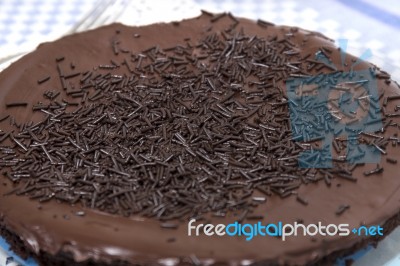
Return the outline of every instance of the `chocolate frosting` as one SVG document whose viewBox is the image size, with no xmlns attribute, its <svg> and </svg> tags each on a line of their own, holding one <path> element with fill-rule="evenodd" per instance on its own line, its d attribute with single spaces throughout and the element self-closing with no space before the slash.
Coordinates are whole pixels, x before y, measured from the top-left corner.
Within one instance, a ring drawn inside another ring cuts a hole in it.
<svg viewBox="0 0 400 266">
<path fill-rule="evenodd" d="M 351 250 L 366 239 L 352 234 L 346 237 L 306 237 L 300 236 L 288 238 L 285 242 L 275 237 L 256 237 L 249 242 L 242 237 L 188 236 L 186 221 L 175 230 L 161 228 L 159 221 L 150 218 L 116 216 L 87 208 L 52 201 L 41 204 L 24 196 L 4 195 L 14 187 L 11 181 L 3 176 L 0 180 L 0 220 L 2 225 L 19 236 L 28 249 L 36 255 L 41 251 L 54 255 L 62 251 L 71 253 L 77 262 L 91 258 L 97 261 L 111 262 L 117 259 L 137 264 L 175 265 L 183 258 L 190 258 L 193 254 L 203 263 L 207 265 L 218 263 L 233 265 L 247 264 L 255 262 L 271 262 L 283 265 L 300 265 L 315 262 L 338 251 Z M 120 24 L 114 24 L 94 30 L 65 37 L 54 42 L 41 44 L 36 50 L 14 63 L 0 74 L 0 113 L 13 115 L 17 121 L 37 121 L 40 117 L 29 109 L 42 98 L 45 90 L 60 89 L 55 59 L 61 56 L 74 63 L 77 71 L 90 69 L 114 58 L 122 58 L 122 54 L 115 57 L 111 45 L 116 39 L 130 50 L 137 53 L 155 45 L 163 49 L 185 43 L 185 39 L 198 40 L 211 31 L 218 32 L 230 26 L 232 21 L 227 15 L 211 23 L 212 15 L 205 13 L 199 17 L 170 24 L 156 24 L 140 27 L 130 27 Z M 322 222 L 335 224 L 348 223 L 351 228 L 366 225 L 382 225 L 400 212 L 400 180 L 396 173 L 397 165 L 388 163 L 382 155 L 383 173 L 366 177 L 362 173 L 375 167 L 367 164 L 354 170 L 353 175 L 358 178 L 356 183 L 337 178 L 332 180 L 331 186 L 327 186 L 323 181 L 301 186 L 297 192 L 308 200 L 308 205 L 299 204 L 295 196 L 284 198 L 274 195 L 258 207 L 257 212 L 265 214 L 262 223 L 275 222 L 292 223 L 301 219 L 306 224 Z M 238 19 L 237 29 L 242 29 L 249 36 L 255 35 L 259 37 L 293 35 L 292 41 L 297 46 L 301 56 L 314 53 L 322 46 L 332 48 L 331 59 L 336 66 L 341 66 L 340 53 L 331 40 L 319 34 L 300 29 L 283 26 L 261 25 L 246 19 Z M 386 96 L 399 94 L 399 88 L 392 82 L 388 85 L 384 80 L 378 79 L 379 88 Z M 7 102 L 29 102 L 27 109 L 5 107 Z M 389 145 L 387 151 L 391 158 L 400 160 L 398 149 Z M 235 221 L 234 217 L 214 218 L 213 223 L 227 223 Z M 44 86 L 38 86 L 37 80 L 48 75 L 52 78 Z M 351 205 L 342 215 L 335 214 L 339 205 Z M 0 122 L 1 130 L 6 131 L 10 129 L 9 120 Z M 384 135 L 391 136 L 397 132 L 397 128 L 389 126 Z M 368 69 L 372 64 L 362 62 L 355 69 Z M 393 110 L 395 101 L 387 103 L 387 110 Z M 79 211 L 85 211 L 84 217 L 73 215 Z M 386 234 L 394 228 L 394 224 L 384 229 Z M 346 62 L 351 63 L 353 56 L 347 55 Z"/>
</svg>

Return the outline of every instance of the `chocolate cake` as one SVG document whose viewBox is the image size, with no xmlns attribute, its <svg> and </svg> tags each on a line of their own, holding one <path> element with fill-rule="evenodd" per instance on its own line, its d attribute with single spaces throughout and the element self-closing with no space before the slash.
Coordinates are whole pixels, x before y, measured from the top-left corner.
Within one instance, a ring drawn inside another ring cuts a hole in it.
<svg viewBox="0 0 400 266">
<path fill-rule="evenodd" d="M 136 27 L 114 24 L 42 44 L 33 52 L 20 59 L 0 74 L 0 168 L 0 233 L 21 257 L 31 256 L 42 265 L 332 265 L 336 260 L 370 244 L 375 244 L 396 227 L 400 220 L 400 180 L 397 175 L 398 147 L 399 88 L 386 72 L 339 49 L 332 40 L 320 34 L 294 27 L 276 26 L 268 22 L 236 18 L 230 14 L 211 14 L 204 11 L 201 16 L 179 22 Z M 190 227 L 201 224 L 278 224 L 348 224 L 348 234 L 318 234 L 283 237 L 281 233 L 274 236 L 254 235 L 251 240 L 243 235 L 208 236 L 204 231 L 198 234 Z M 375 233 L 350 233 L 361 226 L 376 228 Z"/>
</svg>

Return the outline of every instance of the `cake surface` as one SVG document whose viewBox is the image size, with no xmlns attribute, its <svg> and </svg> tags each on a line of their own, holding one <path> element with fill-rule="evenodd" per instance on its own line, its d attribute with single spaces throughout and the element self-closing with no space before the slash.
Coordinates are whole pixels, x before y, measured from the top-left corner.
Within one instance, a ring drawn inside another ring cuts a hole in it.
<svg viewBox="0 0 400 266">
<path fill-rule="evenodd" d="M 332 41 L 320 34 L 293 27 L 275 26 L 267 22 L 235 18 L 228 14 L 215 15 L 204 13 L 199 17 L 175 23 L 133 27 L 116 24 L 65 37 L 57 41 L 40 45 L 37 50 L 25 56 L 0 74 L 1 145 L 0 232 L 20 254 L 33 256 L 44 265 L 68 265 L 72 263 L 108 265 L 237 265 L 253 263 L 257 265 L 329 265 L 338 258 L 379 240 L 379 236 L 295 236 L 282 241 L 279 237 L 255 237 L 249 242 L 244 237 L 188 236 L 188 220 L 195 217 L 199 223 L 228 224 L 239 220 L 243 222 L 325 224 L 349 224 L 350 229 L 364 226 L 381 225 L 385 236 L 399 224 L 400 180 L 396 174 L 398 156 L 397 143 L 397 100 L 400 90 L 386 73 L 366 62 L 354 63 L 358 60 L 349 54 L 345 57 Z M 287 91 L 288 80 L 301 81 L 311 77 L 364 71 L 373 74 L 379 100 L 368 105 L 376 105 L 383 130 L 376 132 L 365 132 L 365 141 L 375 147 L 380 156 L 379 163 L 357 163 L 335 160 L 332 167 L 298 167 L 298 154 L 305 149 L 293 139 Z M 103 144 L 86 143 L 84 139 L 90 128 L 96 128 L 95 140 Z M 314 56 L 322 53 L 328 61 L 317 61 Z M 152 199 L 145 203 L 137 199 L 138 195 Z M 202 144 L 196 146 L 196 133 Z M 57 143 L 57 137 L 61 144 L 52 147 L 49 143 Z M 117 148 L 115 154 L 107 148 Z M 220 125 L 226 129 L 215 130 Z M 79 134 L 69 134 L 66 129 Z"/>
</svg>

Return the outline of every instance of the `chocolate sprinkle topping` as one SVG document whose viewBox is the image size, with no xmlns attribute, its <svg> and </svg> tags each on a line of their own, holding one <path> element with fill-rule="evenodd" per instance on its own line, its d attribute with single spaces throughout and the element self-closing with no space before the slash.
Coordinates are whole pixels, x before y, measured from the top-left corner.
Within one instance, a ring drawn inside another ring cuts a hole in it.
<svg viewBox="0 0 400 266">
<path fill-rule="evenodd" d="M 174 229 L 178 225 L 165 221 L 211 213 L 215 216 L 224 216 L 231 211 L 237 213 L 239 222 L 252 216 L 253 210 L 272 196 L 289 197 L 302 185 L 324 179 L 328 186 L 335 177 L 356 181 L 342 157 L 334 158 L 334 167 L 330 169 L 311 169 L 298 167 L 299 154 L 322 138 L 307 139 L 305 145 L 297 143 L 289 122 L 288 100 L 282 90 L 282 82 L 289 77 L 307 78 L 310 65 L 336 72 L 331 66 L 299 55 L 290 39 L 295 33 L 286 34 L 284 39 L 272 38 L 267 40 L 235 31 L 234 26 L 237 22 L 232 15 L 221 14 L 212 18 L 213 23 L 223 18 L 232 20 L 233 26 L 220 34 L 212 33 L 195 44 L 162 49 L 156 45 L 140 52 L 123 53 L 123 43 L 113 39 L 110 45 L 115 57 L 87 71 L 71 71 L 71 59 L 62 56 L 55 59 L 61 86 L 58 91 L 45 93 L 46 104 L 42 103 L 33 106 L 33 112 L 43 112 L 44 119 L 37 124 L 28 123 L 1 137 L 1 142 L 9 139 L 11 144 L 0 151 L 11 155 L 1 158 L 0 164 L 6 171 L 6 176 L 17 185 L 11 192 L 41 201 L 57 200 L 124 216 L 139 215 L 160 219 L 162 228 Z M 373 144 L 382 154 L 387 154 L 379 136 Z M 342 140 L 335 140 L 334 147 L 338 153 L 343 147 Z M 6 107 L 27 106 L 27 103 L 8 103 Z M 364 173 L 368 175 L 383 172 L 383 167 Z M 308 206 L 308 201 L 297 194 L 297 201 Z M 340 216 L 349 206 L 340 206 L 336 213 Z M 258 25 L 264 28 L 273 24 L 259 20 Z M 129 75 L 118 74 L 119 68 L 128 70 Z M 38 80 L 39 85 L 52 77 L 46 77 Z M 304 164 L 314 164 L 311 155 Z M 76 212 L 75 216 L 84 216 L 85 212 Z M 264 196 L 253 196 L 255 190 Z M 62 101 L 55 100 L 62 93 Z M 387 101 L 395 100 L 392 95 Z M 329 51 L 322 51 L 329 56 Z"/>
</svg>

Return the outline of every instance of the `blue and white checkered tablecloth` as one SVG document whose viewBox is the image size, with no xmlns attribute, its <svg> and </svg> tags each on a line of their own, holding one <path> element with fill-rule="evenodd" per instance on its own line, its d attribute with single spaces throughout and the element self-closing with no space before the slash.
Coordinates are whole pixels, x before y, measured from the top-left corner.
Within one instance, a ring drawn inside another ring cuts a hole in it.
<svg viewBox="0 0 400 266">
<path fill-rule="evenodd" d="M 69 1 L 59 0 L 42 1 L 40 0 L 0 0 L 0 58 L 4 57 L 14 52 L 23 51 L 28 51 L 35 47 L 38 43 L 53 40 L 69 30 L 76 23 L 93 7 L 96 1 L 92 0 L 88 1 L 74 0 Z"/>
<path fill-rule="evenodd" d="M 327 0 L 323 1 L 317 0 L 300 1 L 288 0 L 178 0 L 174 1 L 152 0 L 85 0 L 0 0 L 0 60 L 10 55 L 33 50 L 39 43 L 56 39 L 70 31 L 86 17 L 98 6 L 114 3 L 113 8 L 117 6 L 124 6 L 124 12 L 117 16 L 117 20 L 129 25 L 148 24 L 153 22 L 177 20 L 198 15 L 201 9 L 217 12 L 230 11 L 235 15 L 255 19 L 260 18 L 274 23 L 298 26 L 306 29 L 318 31 L 335 40 L 342 39 L 348 39 L 348 51 L 358 57 L 368 49 L 372 50 L 372 56 L 369 60 L 391 73 L 395 80 L 400 81 L 400 2 L 396 0 Z M 396 266 L 400 265 L 400 229 L 397 229 L 375 248 L 369 251 L 355 262 L 354 266 Z M 6 265 L 7 252 L 0 248 L 0 266 Z M 0 239 L 0 247 L 6 244 Z M 8 266 L 17 264 L 12 262 Z M 113 10 L 109 9 L 111 15 Z"/>
</svg>

